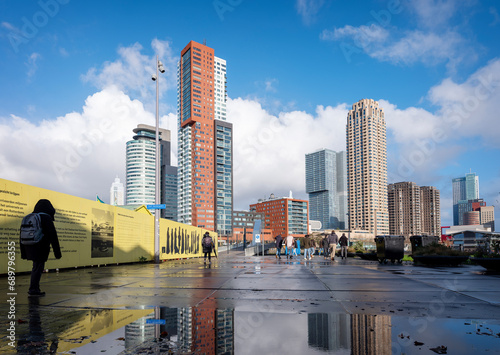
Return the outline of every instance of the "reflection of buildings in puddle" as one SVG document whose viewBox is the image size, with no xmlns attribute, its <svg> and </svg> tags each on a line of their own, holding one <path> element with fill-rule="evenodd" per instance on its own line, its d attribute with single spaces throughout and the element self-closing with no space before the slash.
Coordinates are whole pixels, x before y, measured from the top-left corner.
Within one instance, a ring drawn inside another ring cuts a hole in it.
<svg viewBox="0 0 500 355">
<path fill-rule="evenodd" d="M 206 354 L 227 353 L 233 353 L 234 349 L 234 309 L 219 309 L 200 307 L 188 307 L 186 308 L 179 308 L 178 313 L 178 346 L 183 351 L 194 351 Z"/>
<path fill-rule="evenodd" d="M 164 324 L 160 324 L 150 321 L 157 317 L 154 312 L 125 326 L 125 348 L 128 349 L 143 343 L 148 340 L 156 338 L 158 334 L 166 334 L 170 338 L 175 338 L 177 334 L 177 326 L 178 308 L 158 307 L 158 319 L 163 320 Z"/>
<path fill-rule="evenodd" d="M 350 315 L 346 314 L 320 313 L 312 313 L 308 315 L 308 344 L 309 346 L 323 350 L 331 350 L 350 349 L 351 341 L 350 337 L 351 333 Z"/>
<path fill-rule="evenodd" d="M 152 313 L 133 322 L 125 326 L 125 348 L 128 349 L 143 343 L 147 340 L 155 337 L 155 324 L 148 324 L 147 320 L 156 318 L 153 311 Z"/>
<path fill-rule="evenodd" d="M 308 314 L 308 345 L 317 349 L 332 351 L 332 350 L 351 349 L 351 354 L 391 354 L 391 317 L 382 315 L 374 316 L 374 315 L 319 313 Z"/>
<path fill-rule="evenodd" d="M 352 354 L 378 354 L 376 355 L 391 354 L 392 349 L 391 346 L 391 317 L 383 315 L 372 315 L 353 314 L 351 317 Z"/>
</svg>

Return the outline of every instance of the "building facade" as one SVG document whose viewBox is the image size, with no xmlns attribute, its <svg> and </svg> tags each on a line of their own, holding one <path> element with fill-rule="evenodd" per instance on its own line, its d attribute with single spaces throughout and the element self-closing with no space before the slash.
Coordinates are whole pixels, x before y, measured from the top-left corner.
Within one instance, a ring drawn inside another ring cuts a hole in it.
<svg viewBox="0 0 500 355">
<path fill-rule="evenodd" d="M 156 127 L 140 124 L 133 130 L 134 134 L 133 139 L 126 143 L 126 201 L 128 205 L 140 205 L 155 204 L 155 181 L 156 169 L 155 165 L 156 149 L 155 136 L 156 138 Z M 171 166 L 171 160 L 170 156 L 171 146 L 171 141 L 170 131 L 165 129 L 159 128 L 160 144 L 160 203 L 168 205 L 166 209 L 161 210 L 161 217 L 175 220 L 177 208 L 176 204 L 177 186 L 176 168 Z"/>
<path fill-rule="evenodd" d="M 177 221 L 177 205 L 178 207 L 177 198 L 177 187 L 177 167 L 171 166 L 166 166 L 164 172 L 162 175 L 162 202 L 166 205 L 166 209 L 162 213 L 162 217 L 170 220 Z"/>
<path fill-rule="evenodd" d="M 480 224 L 481 224 L 486 228 L 491 228 L 491 231 L 495 231 L 495 225 L 494 220 L 495 222 L 494 210 L 494 206 L 483 206 L 479 208 L 480 216 Z"/>
<path fill-rule="evenodd" d="M 387 173 L 386 138 L 386 124 L 384 114 L 384 110 L 380 107 L 378 102 L 370 99 L 363 99 L 353 105 L 347 116 L 346 138 L 347 144 L 347 170 L 349 229 L 354 230 L 364 230 L 377 235 L 389 234 L 389 216 L 387 198 Z"/>
<path fill-rule="evenodd" d="M 422 234 L 434 236 L 441 236 L 441 226 L 440 203 L 440 191 L 436 188 L 432 186 L 423 186 L 419 188 L 421 193 L 420 199 L 421 203 L 421 224 L 422 222 L 421 230 Z"/>
<path fill-rule="evenodd" d="M 123 184 L 118 177 L 116 177 L 110 188 L 110 205 L 118 206 L 119 205 L 124 205 L 125 203 L 125 189 Z"/>
<path fill-rule="evenodd" d="M 469 220 L 469 216 L 467 216 L 467 212 L 478 211 L 482 207 L 486 207 L 486 202 L 480 198 L 475 199 L 467 200 L 460 200 L 456 206 L 458 214 L 458 225 L 470 225 Z"/>
<path fill-rule="evenodd" d="M 463 217 L 463 213 L 468 211 L 466 210 L 464 211 L 465 206 L 458 206 L 461 204 L 467 204 L 469 200 L 474 200 L 479 199 L 479 180 L 478 176 L 474 173 L 470 173 L 462 177 L 452 179 L 453 201 L 453 221 L 454 225 L 464 225 Z"/>
<path fill-rule="evenodd" d="M 233 194 L 233 163 L 232 137 L 233 133 L 232 124 L 225 121 L 215 120 L 215 144 L 216 152 L 215 156 L 216 180 L 216 229 L 219 234 L 223 236 L 231 235 L 232 231 Z"/>
<path fill-rule="evenodd" d="M 400 183 L 389 184 L 388 189 L 389 228 L 389 234 L 394 235 L 401 235 L 408 238 L 414 235 L 420 235 L 422 223 L 421 218 L 421 202 L 420 198 L 421 194 L 420 189 L 414 182 L 398 182 Z"/>
<path fill-rule="evenodd" d="M 346 152 L 337 152 L 327 149 L 322 149 L 313 153 L 306 154 L 305 158 L 306 168 L 306 191 L 309 195 L 309 207 L 310 219 L 320 221 L 323 229 L 347 229 L 347 185 L 346 162 Z"/>
<path fill-rule="evenodd" d="M 178 106 L 178 222 L 209 229 L 223 235 L 230 232 L 232 216 L 233 191 L 232 166 L 232 126 L 226 122 L 226 60 L 215 57 L 213 48 L 191 41 L 181 52 L 181 56 L 178 66 L 177 102 Z"/>
<path fill-rule="evenodd" d="M 280 233 L 283 236 L 291 235 L 298 236 L 303 236 L 308 233 L 308 226 L 309 224 L 308 201 L 291 198 L 277 198 L 272 195 L 266 200 L 259 200 L 258 203 L 250 205 L 250 211 L 254 211 L 263 216 L 262 229 L 271 229 L 273 238 Z"/>
<path fill-rule="evenodd" d="M 400 182 L 388 185 L 388 195 L 389 217 L 390 226 L 389 233 L 392 235 L 402 235 L 408 238 L 415 235 L 423 235 L 440 236 L 440 195 L 439 190 L 431 186 L 420 187 L 413 182 Z"/>
</svg>

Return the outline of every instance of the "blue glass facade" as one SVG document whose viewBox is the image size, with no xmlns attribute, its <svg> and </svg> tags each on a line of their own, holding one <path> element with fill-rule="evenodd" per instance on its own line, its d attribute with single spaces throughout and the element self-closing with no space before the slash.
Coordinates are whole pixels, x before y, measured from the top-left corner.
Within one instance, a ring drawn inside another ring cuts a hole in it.
<svg viewBox="0 0 500 355">
<path fill-rule="evenodd" d="M 232 158 L 233 154 L 232 149 L 232 124 L 225 121 L 215 120 L 215 131 L 216 137 L 215 141 L 216 157 L 216 220 L 217 218 L 216 228 L 218 233 L 225 236 L 232 234 L 233 195 L 233 177 Z"/>
<path fill-rule="evenodd" d="M 479 180 L 478 176 L 474 173 L 470 173 L 462 177 L 452 179 L 453 197 L 453 225 L 463 225 L 463 213 L 467 211 L 467 207 L 468 201 L 473 200 L 479 199 Z"/>
<path fill-rule="evenodd" d="M 346 164 L 346 152 L 336 152 L 326 149 L 325 149 L 306 155 L 306 191 L 309 195 L 309 219 L 321 221 L 323 229 L 347 229 L 347 193 Z"/>
</svg>

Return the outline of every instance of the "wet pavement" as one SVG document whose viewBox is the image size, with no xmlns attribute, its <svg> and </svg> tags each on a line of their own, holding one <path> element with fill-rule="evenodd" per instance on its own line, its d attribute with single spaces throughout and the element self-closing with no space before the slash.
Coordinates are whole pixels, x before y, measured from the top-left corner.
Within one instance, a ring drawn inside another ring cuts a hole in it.
<svg viewBox="0 0 500 355">
<path fill-rule="evenodd" d="M 206 266 L 201 259 L 169 261 L 161 264 L 136 264 L 76 269 L 44 273 L 41 285 L 47 295 L 40 298 L 27 298 L 29 275 L 17 275 L 16 284 L 14 332 L 7 316 L 12 309 L 10 303 L 2 302 L 0 353 L 69 354 L 256 354 L 465 354 L 500 353 L 500 275 L 489 273 L 479 266 L 441 267 L 433 268 L 402 264 L 387 264 L 350 258 L 332 263 L 317 255 L 312 261 L 276 259 L 272 256 L 245 257 L 242 252 L 223 253 Z M 7 278 L 3 276 L 0 289 L 4 295 L 8 295 Z M 9 327 L 15 335 L 15 341 L 9 338 Z"/>
</svg>

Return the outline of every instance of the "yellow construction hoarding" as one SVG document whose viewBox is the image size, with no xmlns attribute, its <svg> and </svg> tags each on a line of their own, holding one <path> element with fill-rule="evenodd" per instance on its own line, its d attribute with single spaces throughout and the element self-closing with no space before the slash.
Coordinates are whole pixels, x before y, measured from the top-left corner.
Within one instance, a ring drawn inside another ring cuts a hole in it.
<svg viewBox="0 0 500 355">
<path fill-rule="evenodd" d="M 45 268 L 50 269 L 132 262 L 143 260 L 152 260 L 154 256 L 154 218 L 144 206 L 135 211 L 32 186 L 3 179 L 0 180 L 0 260 L 6 260 L 0 264 L 0 274 L 6 274 L 8 269 L 7 260 L 15 259 L 15 272 L 31 271 L 31 262 L 21 259 L 19 247 L 19 230 L 22 218 L 31 212 L 39 199 L 49 199 L 56 210 L 55 223 L 63 257 L 57 261 L 51 252 Z M 162 260 L 202 256 L 201 239 L 206 230 L 160 218 L 160 256 Z M 7 258 L 8 252 L 15 243 L 15 258 Z M 210 232 L 216 246 L 217 246 L 217 234 Z"/>
</svg>

